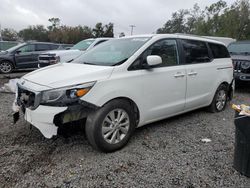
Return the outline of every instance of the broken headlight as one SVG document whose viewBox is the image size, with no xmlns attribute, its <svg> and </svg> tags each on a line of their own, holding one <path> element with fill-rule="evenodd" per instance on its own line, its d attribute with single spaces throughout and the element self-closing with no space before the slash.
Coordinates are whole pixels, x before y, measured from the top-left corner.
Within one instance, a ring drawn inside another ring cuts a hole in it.
<svg viewBox="0 0 250 188">
<path fill-rule="evenodd" d="M 56 103 L 66 103 L 64 104 L 70 103 L 76 101 L 81 97 L 88 93 L 88 91 L 92 88 L 95 83 L 96 82 L 90 82 L 88 83 L 77 85 L 66 87 L 56 89 L 48 90 L 42 92 L 41 102 L 40 102 L 41 104 Z"/>
</svg>

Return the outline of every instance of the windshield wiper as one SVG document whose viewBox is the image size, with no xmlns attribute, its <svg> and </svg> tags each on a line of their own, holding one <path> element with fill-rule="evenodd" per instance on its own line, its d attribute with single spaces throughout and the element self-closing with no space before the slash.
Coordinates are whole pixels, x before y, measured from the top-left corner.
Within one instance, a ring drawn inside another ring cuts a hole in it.
<svg viewBox="0 0 250 188">
<path fill-rule="evenodd" d="M 96 64 L 87 62 L 83 62 L 83 64 L 92 65 L 98 65 Z"/>
</svg>

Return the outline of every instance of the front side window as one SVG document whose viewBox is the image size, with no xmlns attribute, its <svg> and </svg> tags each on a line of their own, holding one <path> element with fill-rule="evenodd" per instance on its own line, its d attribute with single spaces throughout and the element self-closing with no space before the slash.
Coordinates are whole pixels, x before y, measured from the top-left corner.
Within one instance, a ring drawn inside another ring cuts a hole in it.
<svg viewBox="0 0 250 188">
<path fill-rule="evenodd" d="M 146 50 L 143 55 L 143 60 L 145 60 L 147 56 L 152 55 L 157 55 L 161 57 L 162 59 L 162 64 L 158 66 L 170 66 L 177 65 L 179 62 L 178 55 L 177 44 L 175 40 L 169 39 L 165 39 L 167 40 L 162 40 L 155 43 Z"/>
<path fill-rule="evenodd" d="M 127 60 L 130 57 L 141 47 L 151 38 L 149 37 L 135 37 L 133 38 L 125 38 L 110 40 L 104 43 L 100 44 L 94 48 L 88 51 L 74 61 L 73 63 L 79 63 L 96 65 L 109 66 L 113 66 L 121 64 Z"/>
<path fill-rule="evenodd" d="M 93 39 L 89 39 L 81 41 L 74 45 L 71 49 L 74 49 L 83 50 L 83 51 L 87 49 L 95 40 Z"/>
<path fill-rule="evenodd" d="M 186 64 L 201 63 L 210 62 L 210 59 L 208 49 L 206 43 L 201 41 L 191 40 L 189 40 L 181 39 L 183 47 L 185 60 Z"/>
<path fill-rule="evenodd" d="M 26 45 L 18 49 L 19 52 L 20 50 L 20 53 L 31 52 L 35 51 L 35 45 L 33 44 L 30 44 Z"/>
</svg>

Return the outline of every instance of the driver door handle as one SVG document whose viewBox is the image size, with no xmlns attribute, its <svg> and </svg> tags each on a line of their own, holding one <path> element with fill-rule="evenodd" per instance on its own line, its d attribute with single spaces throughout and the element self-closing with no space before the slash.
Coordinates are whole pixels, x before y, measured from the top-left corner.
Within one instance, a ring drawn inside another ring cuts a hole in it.
<svg viewBox="0 0 250 188">
<path fill-rule="evenodd" d="M 173 76 L 176 78 L 184 77 L 186 75 L 181 72 L 178 72 Z"/>
<path fill-rule="evenodd" d="M 192 71 L 188 73 L 188 76 L 195 76 L 199 73 Z"/>
</svg>

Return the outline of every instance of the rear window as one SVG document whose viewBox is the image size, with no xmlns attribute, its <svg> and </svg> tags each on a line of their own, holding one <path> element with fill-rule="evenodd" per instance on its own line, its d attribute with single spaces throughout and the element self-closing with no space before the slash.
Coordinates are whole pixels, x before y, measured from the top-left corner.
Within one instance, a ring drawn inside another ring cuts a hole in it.
<svg viewBox="0 0 250 188">
<path fill-rule="evenodd" d="M 209 43 L 209 46 L 212 52 L 214 58 L 229 58 L 230 56 L 228 51 L 227 48 L 223 45 L 211 43 Z"/>
<path fill-rule="evenodd" d="M 184 53 L 186 64 L 201 63 L 210 62 L 210 59 L 208 49 L 206 43 L 201 41 L 191 40 L 184 40 L 183 38 L 182 42 Z"/>
</svg>

